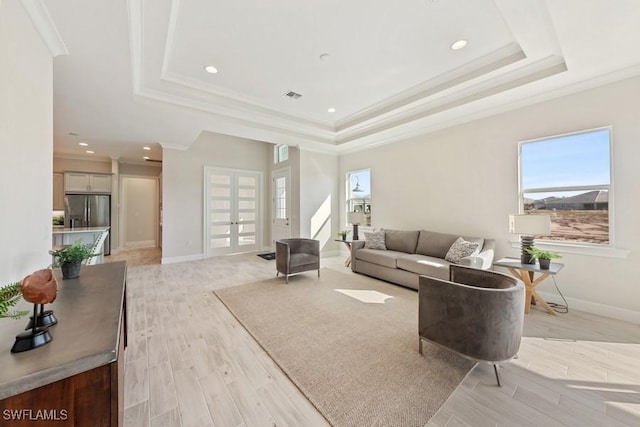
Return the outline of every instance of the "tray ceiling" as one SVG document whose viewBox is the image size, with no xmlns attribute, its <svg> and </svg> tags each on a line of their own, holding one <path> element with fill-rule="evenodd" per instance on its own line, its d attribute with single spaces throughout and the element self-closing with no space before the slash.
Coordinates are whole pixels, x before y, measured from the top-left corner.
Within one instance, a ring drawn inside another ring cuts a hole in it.
<svg viewBox="0 0 640 427">
<path fill-rule="evenodd" d="M 187 149 L 201 132 L 217 132 L 276 143 L 284 143 L 321 151 L 339 153 L 393 141 L 640 73 L 640 30 L 640 3 L 629 0 L 579 0 L 514 2 L 510 0 L 409 0 L 399 3 L 358 0 L 344 1 L 249 0 L 229 2 L 202 0 L 106 0 L 44 1 L 70 53 L 54 59 L 55 152 L 76 153 L 78 139 L 89 140 L 106 156 L 139 159 L 138 145 L 161 144 L 165 147 Z M 453 51 L 450 44 L 463 38 L 467 47 Z M 214 65 L 218 72 L 212 75 L 204 71 L 205 65 Z M 291 91 L 303 95 L 295 100 L 283 95 Z"/>
</svg>

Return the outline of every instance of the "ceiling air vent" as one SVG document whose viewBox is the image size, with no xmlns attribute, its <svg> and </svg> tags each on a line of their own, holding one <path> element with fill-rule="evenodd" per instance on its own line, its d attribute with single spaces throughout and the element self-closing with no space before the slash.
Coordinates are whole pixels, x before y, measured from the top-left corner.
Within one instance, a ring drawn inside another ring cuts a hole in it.
<svg viewBox="0 0 640 427">
<path fill-rule="evenodd" d="M 294 100 L 299 99 L 302 95 L 292 91 L 290 91 L 286 93 L 285 92 L 284 96 Z"/>
</svg>

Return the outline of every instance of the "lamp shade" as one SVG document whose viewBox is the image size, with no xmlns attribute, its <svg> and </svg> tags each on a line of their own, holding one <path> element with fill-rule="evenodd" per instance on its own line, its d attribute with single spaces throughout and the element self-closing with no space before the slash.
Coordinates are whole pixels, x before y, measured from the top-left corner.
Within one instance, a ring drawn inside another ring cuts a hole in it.
<svg viewBox="0 0 640 427">
<path fill-rule="evenodd" d="M 551 232 L 551 222 L 550 215 L 526 214 L 510 214 L 509 219 L 509 228 L 511 233 L 527 235 L 549 235 Z"/>
<path fill-rule="evenodd" d="M 348 212 L 347 215 L 347 220 L 349 224 L 355 225 L 359 225 L 365 223 L 366 218 L 363 212 L 359 211 L 357 212 Z"/>
</svg>

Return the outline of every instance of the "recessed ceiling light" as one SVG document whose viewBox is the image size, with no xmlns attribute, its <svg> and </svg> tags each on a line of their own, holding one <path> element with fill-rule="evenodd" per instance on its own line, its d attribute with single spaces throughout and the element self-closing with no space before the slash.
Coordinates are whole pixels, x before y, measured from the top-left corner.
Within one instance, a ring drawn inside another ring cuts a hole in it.
<svg viewBox="0 0 640 427">
<path fill-rule="evenodd" d="M 87 145 L 88 147 L 88 143 L 82 142 L 81 141 L 78 145 L 86 147 Z"/>
<path fill-rule="evenodd" d="M 151 157 L 146 156 L 143 157 L 144 160 L 147 160 Z"/>
<path fill-rule="evenodd" d="M 453 50 L 458 50 L 463 48 L 467 45 L 467 41 L 463 39 L 461 39 L 456 41 L 449 47 Z"/>
<path fill-rule="evenodd" d="M 211 65 L 206 65 L 204 68 L 205 71 L 211 74 L 214 74 L 218 72 L 217 68 L 215 66 Z"/>
<path fill-rule="evenodd" d="M 151 148 L 147 146 L 145 146 L 144 145 L 143 150 L 147 150 L 147 151 L 151 150 Z"/>
<path fill-rule="evenodd" d="M 86 153 L 90 154 L 94 154 L 94 151 L 90 150 L 86 150 Z"/>
<path fill-rule="evenodd" d="M 336 112 L 336 109 L 332 107 L 333 108 L 328 108 L 328 110 L 326 110 L 330 113 L 332 113 Z"/>
</svg>

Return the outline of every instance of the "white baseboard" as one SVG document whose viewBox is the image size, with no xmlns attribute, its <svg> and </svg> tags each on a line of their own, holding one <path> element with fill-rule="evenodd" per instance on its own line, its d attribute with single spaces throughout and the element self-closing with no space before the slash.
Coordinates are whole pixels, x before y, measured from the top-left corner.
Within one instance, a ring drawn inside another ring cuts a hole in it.
<svg viewBox="0 0 640 427">
<path fill-rule="evenodd" d="M 569 306 L 569 309 L 574 309 L 615 319 L 630 322 L 636 324 L 640 324 L 640 312 L 632 310 L 616 307 L 570 297 L 565 297 Z M 561 304 L 563 304 L 562 298 L 558 294 L 546 292 L 538 292 L 546 301 Z"/>
<path fill-rule="evenodd" d="M 125 242 L 124 247 L 129 248 L 141 248 L 156 247 L 156 240 L 147 240 L 145 241 L 144 241 Z"/>
<path fill-rule="evenodd" d="M 204 258 L 203 254 L 192 254 L 194 255 L 190 255 L 171 257 L 163 257 L 161 260 L 161 264 L 167 264 L 184 262 L 200 260 L 204 259 Z"/>
</svg>

